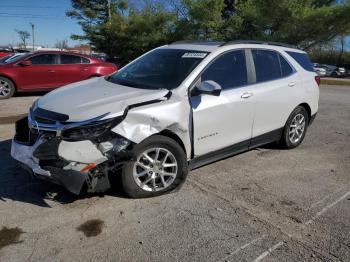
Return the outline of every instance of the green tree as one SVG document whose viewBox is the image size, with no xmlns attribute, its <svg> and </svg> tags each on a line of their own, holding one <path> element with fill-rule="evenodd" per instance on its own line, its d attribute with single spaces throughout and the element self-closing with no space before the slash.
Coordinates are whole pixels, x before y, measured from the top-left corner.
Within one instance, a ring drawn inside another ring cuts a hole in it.
<svg viewBox="0 0 350 262">
<path fill-rule="evenodd" d="M 168 12 L 160 5 L 146 4 L 141 10 L 129 6 L 125 0 L 72 0 L 72 10 L 67 12 L 68 16 L 77 19 L 83 30 L 84 35 L 73 35 L 72 38 L 79 40 L 87 40 L 94 48 L 107 54 L 113 57 L 117 56 L 121 63 L 125 63 L 145 52 L 157 46 L 165 44 L 171 38 L 169 35 L 173 27 L 175 16 L 172 12 Z"/>
<path fill-rule="evenodd" d="M 157 46 L 178 40 L 222 40 L 226 41 L 241 39 L 266 40 L 284 42 L 308 49 L 321 43 L 329 42 L 339 36 L 346 35 L 350 27 L 350 0 L 232 0 L 139 0 L 131 7 L 126 0 L 72 0 L 72 9 L 66 14 L 77 20 L 84 32 L 82 35 L 73 35 L 72 39 L 87 40 L 96 50 L 104 52 L 111 56 L 118 56 L 122 63 L 127 62 L 139 55 Z"/>
</svg>

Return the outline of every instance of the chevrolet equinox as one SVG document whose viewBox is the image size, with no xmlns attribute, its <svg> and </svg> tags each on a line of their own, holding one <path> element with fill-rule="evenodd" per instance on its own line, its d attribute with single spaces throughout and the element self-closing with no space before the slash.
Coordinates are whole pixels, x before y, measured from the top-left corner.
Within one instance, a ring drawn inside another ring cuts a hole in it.
<svg viewBox="0 0 350 262">
<path fill-rule="evenodd" d="M 156 196 L 175 189 L 183 183 L 189 170 L 268 143 L 277 142 L 284 148 L 293 149 L 302 143 L 308 127 L 316 116 L 319 97 L 319 80 L 306 53 L 291 46 L 278 43 L 251 41 L 237 41 L 225 43 L 181 41 L 154 49 L 133 61 L 114 74 L 75 83 L 53 91 L 35 101 L 26 117 L 16 122 L 16 134 L 12 142 L 11 155 L 27 169 L 39 177 L 62 185 L 74 194 L 79 194 L 83 188 L 89 192 L 103 192 L 111 187 L 111 176 L 118 176 L 126 193 L 133 198 Z"/>
</svg>

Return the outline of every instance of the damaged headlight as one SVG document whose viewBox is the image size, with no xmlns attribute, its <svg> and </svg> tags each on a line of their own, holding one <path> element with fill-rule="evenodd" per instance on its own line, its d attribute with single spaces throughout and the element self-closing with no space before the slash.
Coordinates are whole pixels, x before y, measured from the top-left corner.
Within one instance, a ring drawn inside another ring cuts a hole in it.
<svg viewBox="0 0 350 262">
<path fill-rule="evenodd" d="M 105 140 L 104 136 L 108 136 L 110 132 L 110 129 L 114 127 L 118 124 L 123 120 L 122 116 L 119 117 L 95 122 L 81 126 L 68 129 L 63 131 L 62 135 L 63 139 L 72 141 L 87 140 L 96 139 L 100 141 L 101 141 Z"/>
</svg>

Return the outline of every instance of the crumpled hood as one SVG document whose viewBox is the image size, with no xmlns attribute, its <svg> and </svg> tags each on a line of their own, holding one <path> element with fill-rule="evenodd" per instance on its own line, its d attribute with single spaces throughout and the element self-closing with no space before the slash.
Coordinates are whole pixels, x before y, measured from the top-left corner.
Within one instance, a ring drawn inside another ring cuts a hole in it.
<svg viewBox="0 0 350 262">
<path fill-rule="evenodd" d="M 59 88 L 45 95 L 38 100 L 38 107 L 51 111 L 68 115 L 70 122 L 75 122 L 87 120 L 108 113 L 115 115 L 122 114 L 127 106 L 152 100 L 164 97 L 169 91 L 167 90 L 151 90 L 128 87 L 112 83 L 107 81 L 102 77 L 79 82 Z"/>
</svg>

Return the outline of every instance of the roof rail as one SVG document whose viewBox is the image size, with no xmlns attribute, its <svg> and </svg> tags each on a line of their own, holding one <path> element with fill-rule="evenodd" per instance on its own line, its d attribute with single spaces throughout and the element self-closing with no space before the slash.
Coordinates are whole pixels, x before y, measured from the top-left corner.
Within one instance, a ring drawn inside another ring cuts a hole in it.
<svg viewBox="0 0 350 262">
<path fill-rule="evenodd" d="M 187 44 L 202 45 L 219 46 L 223 45 L 226 42 L 213 41 L 209 41 L 193 40 L 180 40 L 182 41 L 177 41 L 170 44 L 170 45 L 177 44 Z"/>
<path fill-rule="evenodd" d="M 280 46 L 288 48 L 297 48 L 297 47 L 292 45 L 276 42 L 271 41 L 267 41 L 249 40 L 235 40 L 231 41 L 224 43 L 221 45 L 219 46 L 223 46 L 235 44 L 258 44 L 267 45 Z"/>
</svg>

